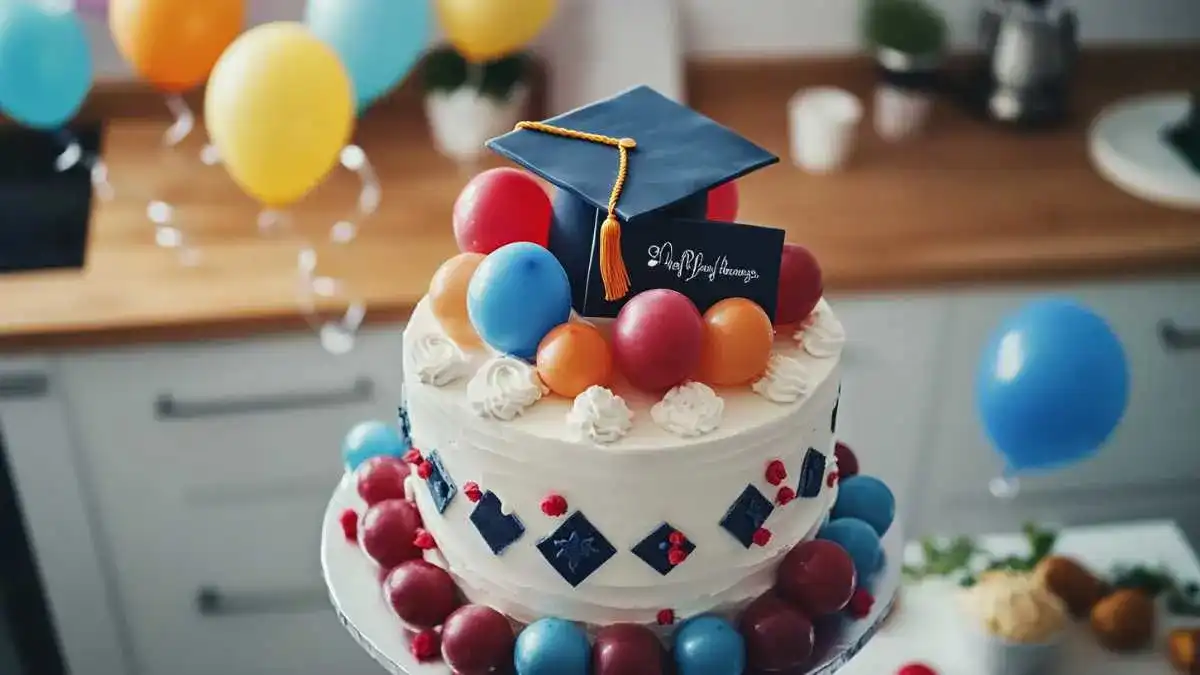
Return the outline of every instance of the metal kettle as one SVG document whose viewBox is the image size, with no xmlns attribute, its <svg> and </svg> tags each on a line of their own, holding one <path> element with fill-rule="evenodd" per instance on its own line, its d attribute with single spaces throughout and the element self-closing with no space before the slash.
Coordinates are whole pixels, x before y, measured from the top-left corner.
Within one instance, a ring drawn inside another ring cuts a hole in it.
<svg viewBox="0 0 1200 675">
<path fill-rule="evenodd" d="M 990 117 L 1004 122 L 1023 123 L 1054 122 L 1065 116 L 1070 84 L 1078 51 L 1078 21 L 1075 12 L 1068 7 L 1052 0 L 994 0 L 981 16 L 981 38 L 987 59 L 991 91 L 985 104 Z"/>
</svg>

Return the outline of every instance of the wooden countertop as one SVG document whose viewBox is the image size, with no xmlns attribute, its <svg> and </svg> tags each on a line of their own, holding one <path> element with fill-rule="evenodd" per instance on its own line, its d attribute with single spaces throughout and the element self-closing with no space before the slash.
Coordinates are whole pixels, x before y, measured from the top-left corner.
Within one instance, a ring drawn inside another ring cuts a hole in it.
<svg viewBox="0 0 1200 675">
<path fill-rule="evenodd" d="M 881 141 L 864 125 L 854 166 L 843 174 L 812 177 L 784 163 L 742 179 L 742 220 L 786 228 L 789 240 L 809 245 L 822 261 L 828 289 L 835 292 L 889 291 L 947 285 L 1200 272 L 1200 214 L 1162 209 L 1126 195 L 1102 180 L 1090 167 L 1085 150 L 1086 123 L 1103 104 L 1132 93 L 1195 86 L 1200 48 L 1152 52 L 1107 52 L 1086 57 L 1081 66 L 1076 120 L 1068 129 L 1024 136 L 971 118 L 949 103 L 939 104 L 927 136 L 892 146 Z M 302 327 L 295 296 L 295 238 L 259 236 L 255 224 L 257 207 L 237 190 L 222 169 L 205 167 L 196 159 L 201 133 L 180 153 L 163 152 L 158 146 L 165 119 L 117 119 L 108 128 L 106 157 L 118 197 L 95 208 L 85 269 L 0 276 L 0 348 L 44 348 L 170 339 L 189 339 Z M 452 204 L 467 177 L 432 150 L 419 113 L 389 109 L 365 120 L 358 133 L 385 185 L 382 207 L 352 244 L 321 246 L 321 271 L 344 279 L 368 304 L 368 321 L 403 319 L 411 311 L 438 265 L 456 252 L 449 223 Z M 800 87 L 835 83 L 868 97 L 873 80 L 868 63 L 844 59 L 814 62 L 689 64 L 688 82 L 693 106 L 786 158 L 785 101 Z M 331 223 L 349 213 L 359 188 L 355 177 L 341 169 L 294 211 L 299 233 L 321 240 Z M 151 197 L 170 201 L 204 257 L 198 267 L 187 269 L 156 245 L 144 209 Z"/>
</svg>

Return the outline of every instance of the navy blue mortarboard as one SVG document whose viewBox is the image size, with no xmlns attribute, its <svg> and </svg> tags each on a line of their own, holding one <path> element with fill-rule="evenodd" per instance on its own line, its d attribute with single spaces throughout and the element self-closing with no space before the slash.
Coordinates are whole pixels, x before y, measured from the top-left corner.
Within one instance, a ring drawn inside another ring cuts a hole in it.
<svg viewBox="0 0 1200 675">
<path fill-rule="evenodd" d="M 613 315 L 631 289 L 621 246 L 621 224 L 637 230 L 640 223 L 671 221 L 700 221 L 705 218 L 708 190 L 778 161 L 777 157 L 729 129 L 645 86 L 641 86 L 543 122 L 521 122 L 514 131 L 489 141 L 486 146 L 557 186 L 549 247 L 567 271 L 571 282 L 575 308 L 584 315 Z M 588 307 L 588 297 L 595 298 L 604 307 Z M 603 283 L 603 297 L 599 297 L 598 281 Z"/>
</svg>

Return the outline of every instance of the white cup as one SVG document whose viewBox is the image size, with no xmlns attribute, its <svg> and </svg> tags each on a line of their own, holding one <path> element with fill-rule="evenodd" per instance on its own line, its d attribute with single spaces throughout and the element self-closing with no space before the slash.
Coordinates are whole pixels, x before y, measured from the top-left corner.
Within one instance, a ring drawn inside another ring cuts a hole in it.
<svg viewBox="0 0 1200 675">
<path fill-rule="evenodd" d="M 820 87 L 798 91 L 788 103 L 790 146 L 793 163 L 805 170 L 814 173 L 826 173 L 835 171 L 845 164 L 853 149 L 856 132 L 863 115 L 863 105 L 856 96 L 847 91 L 831 87 Z"/>
<path fill-rule="evenodd" d="M 875 92 L 874 122 L 876 131 L 881 138 L 890 141 L 898 141 L 915 135 L 923 129 L 930 113 L 932 103 L 929 95 L 925 93 L 910 91 L 886 85 L 880 85 Z"/>
</svg>

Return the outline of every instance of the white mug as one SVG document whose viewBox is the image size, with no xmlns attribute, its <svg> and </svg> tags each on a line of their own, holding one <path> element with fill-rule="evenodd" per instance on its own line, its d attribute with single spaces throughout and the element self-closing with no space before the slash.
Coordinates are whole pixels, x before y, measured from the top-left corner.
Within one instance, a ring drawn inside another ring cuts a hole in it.
<svg viewBox="0 0 1200 675">
<path fill-rule="evenodd" d="M 793 163 L 805 170 L 814 173 L 827 173 L 837 170 L 845 164 L 853 149 L 856 133 L 863 114 L 863 105 L 855 95 L 847 91 L 831 87 L 820 87 L 798 91 L 788 103 L 790 146 Z"/>
</svg>

